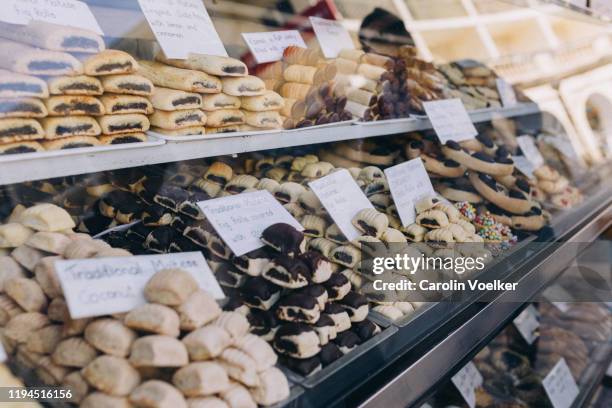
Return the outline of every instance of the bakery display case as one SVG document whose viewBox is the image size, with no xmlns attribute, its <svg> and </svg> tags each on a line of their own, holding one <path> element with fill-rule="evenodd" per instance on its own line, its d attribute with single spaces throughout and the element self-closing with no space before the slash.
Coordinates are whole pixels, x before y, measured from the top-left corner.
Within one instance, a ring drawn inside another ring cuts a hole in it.
<svg viewBox="0 0 612 408">
<path fill-rule="evenodd" d="M 422 1 L 390 1 L 375 7 L 362 1 L 279 2 L 137 1 L 87 0 L 77 9 L 13 5 L 21 13 L 67 13 L 69 25 L 57 25 L 50 16 L 26 22 L 13 16 L 0 18 L 0 327 L 6 368 L 27 386 L 70 391 L 70 398 L 33 397 L 48 406 L 277 407 L 462 405 L 461 396 L 448 382 L 471 359 L 483 378 L 482 387 L 474 390 L 477 407 L 509 402 L 518 406 L 555 405 L 541 383 L 562 357 L 579 388 L 574 407 L 589 401 L 612 358 L 610 347 L 609 230 L 612 220 L 611 166 L 606 155 L 595 166 L 566 123 L 530 99 L 487 63 L 491 55 L 533 51 L 540 45 L 526 38 L 546 36 L 539 11 L 477 1 L 446 1 L 434 8 Z M 526 309 L 535 314 L 538 325 L 533 344 L 523 344 L 519 325 L 508 325 Z M 449 31 L 462 38 L 464 48 L 448 47 Z M 473 48 L 472 59 L 460 58 Z"/>
</svg>

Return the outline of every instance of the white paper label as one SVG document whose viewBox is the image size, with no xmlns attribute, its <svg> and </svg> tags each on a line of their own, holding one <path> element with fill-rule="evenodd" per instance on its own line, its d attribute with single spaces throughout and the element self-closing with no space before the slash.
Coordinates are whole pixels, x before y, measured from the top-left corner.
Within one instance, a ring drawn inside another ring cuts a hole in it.
<svg viewBox="0 0 612 408">
<path fill-rule="evenodd" d="M 343 169 L 309 183 L 310 187 L 339 228 L 345 237 L 350 241 L 362 235 L 353 225 L 351 221 L 358 212 L 366 208 L 374 208 L 347 170 Z"/>
<path fill-rule="evenodd" d="M 0 20 L 8 23 L 25 25 L 32 21 L 42 21 L 55 24 L 89 30 L 101 35 L 104 35 L 96 19 L 87 5 L 81 1 L 75 0 L 5 0 L 3 3 L 3 8 L 0 14 Z"/>
<path fill-rule="evenodd" d="M 476 401 L 475 390 L 483 384 L 483 378 L 473 362 L 470 362 L 465 366 L 456 374 L 451 379 L 453 383 L 461 394 L 470 408 L 474 408 L 476 405 Z"/>
<path fill-rule="evenodd" d="M 208 292 L 216 299 L 221 299 L 225 297 L 201 252 L 187 252 L 174 254 L 73 260 L 61 260 L 55 262 L 55 267 L 69 308 L 70 314 L 73 319 L 127 312 L 140 305 L 146 303 L 143 292 L 145 285 L 154 274 L 162 269 L 179 268 L 189 272 L 199 284 L 200 288 Z"/>
<path fill-rule="evenodd" d="M 497 78 L 496 81 L 498 92 L 501 98 L 502 106 L 508 108 L 513 107 L 517 105 L 517 101 L 516 94 L 511 84 L 501 78 Z"/>
<path fill-rule="evenodd" d="M 259 64 L 278 61 L 282 59 L 284 50 L 290 46 L 307 47 L 303 39 L 297 30 L 288 30 L 284 31 L 265 32 L 253 33 L 242 33 L 243 38 L 257 62 Z"/>
<path fill-rule="evenodd" d="M 564 358 L 561 358 L 549 373 L 543 380 L 542 383 L 547 394 L 554 408 L 567 408 L 571 407 L 573 402 L 579 393 L 579 389 Z"/>
<path fill-rule="evenodd" d="M 329 20 L 318 17 L 310 17 L 310 21 L 322 51 L 326 58 L 337 58 L 339 52 L 345 49 L 354 49 L 355 46 L 351 37 L 348 31 L 340 21 Z"/>
<path fill-rule="evenodd" d="M 386 169 L 385 171 L 393 200 L 395 204 L 403 226 L 407 226 L 415 222 L 416 218 L 415 204 L 420 199 L 435 193 L 427 172 L 420 157 Z"/>
<path fill-rule="evenodd" d="M 142 10 L 165 55 L 172 59 L 187 59 L 191 53 L 220 56 L 228 56 L 227 52 L 202 1 L 203 0 L 138 0 Z"/>
<path fill-rule="evenodd" d="M 478 133 L 461 100 L 457 98 L 437 101 L 423 102 L 424 109 L 431 122 L 434 129 L 441 143 L 444 144 L 450 140 L 458 142 L 474 138 Z"/>
<path fill-rule="evenodd" d="M 540 324 L 538 320 L 538 313 L 533 305 L 529 305 L 520 315 L 515 318 L 513 323 L 521 335 L 526 341 L 530 345 L 537 339 L 539 326 Z"/>
<path fill-rule="evenodd" d="M 559 310 L 564 313 L 566 313 L 569 309 L 570 307 L 568 303 L 566 302 L 552 302 L 553 305 Z"/>
<path fill-rule="evenodd" d="M 264 229 L 276 223 L 286 223 L 301 231 L 304 229 L 294 217 L 266 190 L 235 195 L 199 202 L 198 205 L 217 232 L 235 255 L 239 256 L 259 248 L 264 245 L 260 238 Z"/>
<path fill-rule="evenodd" d="M 515 167 L 522 173 L 530 179 L 534 177 L 534 173 L 535 169 L 532 163 L 523 155 L 513 156 L 512 158 L 514 162 Z"/>
<path fill-rule="evenodd" d="M 544 160 L 539 150 L 535 144 L 533 137 L 526 135 L 517 137 L 517 142 L 524 156 L 531 162 L 535 169 L 537 169 L 544 165 Z"/>
<path fill-rule="evenodd" d="M 6 362 L 7 358 L 7 355 L 5 350 L 1 342 L 0 343 L 0 363 L 2 363 Z"/>
</svg>

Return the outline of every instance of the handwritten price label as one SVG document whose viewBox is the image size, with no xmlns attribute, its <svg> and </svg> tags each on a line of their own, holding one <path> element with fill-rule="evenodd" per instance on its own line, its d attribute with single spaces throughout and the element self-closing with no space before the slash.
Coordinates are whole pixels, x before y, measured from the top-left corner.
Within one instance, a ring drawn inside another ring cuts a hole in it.
<svg viewBox="0 0 612 408">
<path fill-rule="evenodd" d="M 474 138 L 478 133 L 461 100 L 456 98 L 437 101 L 425 102 L 423 104 L 426 113 L 441 143 L 444 144 L 450 140 L 458 142 Z"/>
<path fill-rule="evenodd" d="M 570 408 L 573 402 L 579 393 L 579 389 L 564 358 L 561 358 L 558 362 L 544 379 L 542 383 L 547 394 L 554 408 Z"/>
<path fill-rule="evenodd" d="M 483 384 L 483 378 L 473 362 L 470 362 L 460 370 L 456 375 L 451 378 L 451 380 L 463 397 L 470 408 L 474 408 L 476 405 L 476 399 L 475 390 Z"/>
<path fill-rule="evenodd" d="M 354 49 L 355 46 L 350 35 L 341 22 L 333 20 L 329 20 L 317 17 L 310 17 L 310 21 L 322 51 L 326 58 L 336 58 L 342 49 Z"/>
<path fill-rule="evenodd" d="M 282 59 L 284 50 L 290 46 L 296 46 L 306 48 L 306 44 L 300 34 L 297 30 L 289 30 L 285 31 L 281 31 L 254 33 L 242 33 L 243 38 L 257 62 L 259 64 L 278 61 Z"/>
<path fill-rule="evenodd" d="M 416 218 L 415 204 L 420 199 L 429 195 L 434 195 L 435 192 L 421 158 L 417 158 L 386 169 L 385 171 L 393 199 L 400 217 L 403 226 L 407 226 L 415 222 Z"/>
<path fill-rule="evenodd" d="M 87 4 L 76 0 L 30 0 L 26 1 L 22 0 L 4 0 L 2 4 L 3 8 L 0 14 L 0 20 L 9 23 L 26 25 L 32 21 L 42 21 L 55 24 L 89 30 L 103 36 L 103 32 Z"/>
</svg>

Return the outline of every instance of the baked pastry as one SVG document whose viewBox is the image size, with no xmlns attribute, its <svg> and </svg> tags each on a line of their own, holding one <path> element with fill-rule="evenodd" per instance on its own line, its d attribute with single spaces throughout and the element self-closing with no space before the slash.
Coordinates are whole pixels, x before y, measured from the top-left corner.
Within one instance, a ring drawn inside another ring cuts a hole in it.
<svg viewBox="0 0 612 408">
<path fill-rule="evenodd" d="M 93 147 L 101 145 L 101 143 L 96 137 L 88 136 L 75 136 L 71 137 L 67 137 L 59 139 L 51 140 L 42 142 L 42 145 L 45 150 L 63 150 L 76 148 Z"/>
<path fill-rule="evenodd" d="M 314 323 L 319 319 L 320 311 L 316 298 L 303 293 L 295 293 L 285 297 L 279 301 L 276 309 L 277 317 L 282 320 L 291 322 Z"/>
<path fill-rule="evenodd" d="M 434 229 L 438 228 L 442 228 L 448 226 L 449 222 L 447 215 L 443 212 L 439 210 L 434 209 L 430 210 L 427 210 L 418 214 L 415 223 L 423 227 Z"/>
<path fill-rule="evenodd" d="M 25 141 L 21 142 L 8 143 L 0 144 L 0 155 L 5 155 L 18 154 L 39 152 L 44 150 L 43 146 L 40 143 L 32 141 Z"/>
<path fill-rule="evenodd" d="M 205 113 L 198 109 L 190 109 L 186 110 L 166 111 L 156 110 L 149 118 L 152 125 L 159 128 L 168 129 L 175 129 L 199 126 L 204 126 L 207 122 L 207 117 Z"/>
<path fill-rule="evenodd" d="M 143 133 L 128 133 L 126 134 L 104 135 L 99 137 L 99 141 L 101 145 L 111 145 L 131 143 L 142 143 L 148 141 L 147 136 Z"/>
<path fill-rule="evenodd" d="M 343 297 L 339 301 L 340 304 L 345 307 L 346 310 L 349 315 L 351 322 L 360 322 L 366 319 L 369 310 L 368 301 L 366 297 L 356 292 L 350 291 Z"/>
<path fill-rule="evenodd" d="M 154 110 L 152 104 L 148 98 L 142 96 L 132 95 L 121 95 L 107 94 L 100 97 L 100 100 L 104 107 L 104 112 L 109 115 L 120 114 L 152 114 Z"/>
<path fill-rule="evenodd" d="M 139 338 L 133 342 L 129 360 L 131 365 L 135 367 L 181 367 L 187 365 L 189 360 L 187 350 L 184 344 L 176 338 L 162 335 L 152 335 Z"/>
<path fill-rule="evenodd" d="M 187 404 L 181 392 L 171 385 L 163 381 L 157 380 L 149 380 L 141 384 L 133 390 L 129 397 L 130 406 L 147 407 L 164 407 L 187 408 Z"/>
<path fill-rule="evenodd" d="M 78 75 L 83 73 L 83 68 L 81 63 L 74 57 L 68 53 L 55 51 L 50 51 L 32 47 L 5 39 L 0 39 L 0 67 L 12 71 L 25 74 L 46 76 L 67 75 Z"/>
<path fill-rule="evenodd" d="M 362 342 L 364 342 L 375 336 L 377 334 L 381 332 L 381 328 L 370 320 L 366 319 L 362 321 L 352 323 L 351 329 L 354 333 L 358 335 Z"/>
<path fill-rule="evenodd" d="M 223 407 L 229 406 L 230 407 L 240 407 L 251 408 L 258 407 L 251 395 L 251 391 L 242 385 L 234 381 L 230 381 L 230 385 L 228 389 L 220 393 L 220 397 L 224 399 L 220 400 Z"/>
<path fill-rule="evenodd" d="M 221 315 L 211 324 L 220 327 L 226 330 L 234 340 L 239 338 L 245 335 L 249 330 L 249 324 L 248 320 L 244 316 L 239 313 L 235 312 L 222 312 Z"/>
<path fill-rule="evenodd" d="M 43 103 L 37 98 L 22 97 L 20 98 L 9 98 L 11 99 L 0 98 L 0 118 L 41 118 L 47 116 L 47 109 Z"/>
<path fill-rule="evenodd" d="M 138 114 L 124 114 L 120 115 L 106 115 L 98 118 L 98 120 L 101 130 L 104 135 L 111 135 L 133 133 L 142 133 L 149 130 L 150 124 L 149 120 L 146 115 Z"/>
<path fill-rule="evenodd" d="M 86 326 L 84 337 L 87 342 L 97 349 L 106 354 L 121 357 L 127 357 L 129 353 L 131 345 L 136 338 L 136 333 L 117 320 L 108 318 L 95 320 Z"/>
<path fill-rule="evenodd" d="M 279 353 L 300 359 L 304 359 L 312 357 L 320 351 L 320 347 L 319 338 L 315 330 L 311 327 L 302 323 L 289 323 L 280 327 L 277 331 L 274 337 L 273 346 Z"/>
<path fill-rule="evenodd" d="M 389 305 L 378 305 L 371 309 L 390 319 L 393 321 L 401 319 L 404 315 L 401 310 L 393 306 Z"/>
<path fill-rule="evenodd" d="M 45 294 L 50 298 L 55 298 L 60 296 L 63 294 L 59 278 L 55 269 L 55 262 L 62 259 L 58 256 L 49 256 L 41 259 L 35 267 L 34 274 L 36 280 Z"/>
<path fill-rule="evenodd" d="M 247 306 L 263 310 L 269 310 L 273 307 L 280 297 L 280 287 L 261 277 L 256 277 L 247 280 L 241 287 L 242 299 Z"/>
<path fill-rule="evenodd" d="M 17 73 L 2 69 L 0 69 L 0 97 L 5 98 L 30 97 L 41 98 L 45 98 L 49 96 L 49 91 L 46 82 L 36 77 Z"/>
<path fill-rule="evenodd" d="M 228 57 L 197 54 L 192 54 L 186 59 L 176 60 L 178 59 L 169 59 L 164 56 L 163 53 L 159 53 L 155 56 L 157 60 L 172 66 L 206 72 L 207 74 L 222 76 L 244 76 L 248 74 L 247 65 L 236 59 Z"/>
<path fill-rule="evenodd" d="M 98 136 L 102 131 L 97 121 L 93 118 L 86 116 L 68 116 L 66 117 L 50 117 L 41 119 L 41 123 L 43 127 L 47 139 L 52 139 L 63 138 L 73 136 Z"/>
<path fill-rule="evenodd" d="M 244 109 L 252 112 L 275 111 L 279 111 L 284 105 L 284 99 L 280 95 L 273 91 L 266 91 L 262 94 L 257 96 L 242 96 L 240 100 L 240 106 Z"/>
<path fill-rule="evenodd" d="M 302 261 L 293 259 L 285 255 L 280 255 L 267 264 L 263 271 L 261 276 L 275 284 L 282 287 L 294 289 L 306 286 L 311 276 L 311 272 L 307 265 Z"/>
<path fill-rule="evenodd" d="M 216 94 L 221 92 L 222 88 L 221 82 L 219 79 L 204 72 L 188 69 L 184 69 L 168 66 L 157 62 L 141 60 L 139 63 L 140 67 L 137 73 L 148 79 L 156 86 L 197 93 L 202 94 Z"/>
<path fill-rule="evenodd" d="M 47 305 L 47 299 L 39 284 L 35 281 L 24 277 L 14 276 L 4 282 L 3 288 L 5 293 L 16 303 L 27 312 L 41 312 Z"/>
<path fill-rule="evenodd" d="M 26 227 L 19 223 L 8 223 L 0 226 L 0 248 L 15 248 L 20 246 L 24 244 L 30 237 L 34 233 L 32 229 Z"/>
<path fill-rule="evenodd" d="M 534 204 L 522 190 L 515 189 L 508 191 L 500 185 L 490 176 L 483 173 L 471 172 L 469 175 L 469 180 L 477 191 L 485 198 L 499 207 L 514 214 L 524 214 L 530 211 Z"/>
<path fill-rule="evenodd" d="M 277 356 L 273 349 L 265 340 L 258 336 L 253 334 L 248 334 L 240 338 L 235 341 L 233 346 L 245 353 L 255 362 L 255 368 L 258 373 L 266 370 L 275 365 L 277 361 Z"/>
<path fill-rule="evenodd" d="M 281 223 L 277 223 L 268 227 L 262 232 L 261 241 L 269 247 L 282 254 L 290 256 L 297 255 L 302 252 L 305 246 L 304 235 L 289 224 Z"/>
<path fill-rule="evenodd" d="M 165 129 L 153 126 L 152 126 L 150 131 L 160 134 L 168 136 L 178 137 L 185 136 L 199 136 L 207 134 L 207 129 L 203 126 L 194 126 L 178 129 Z"/>
<path fill-rule="evenodd" d="M 243 124 L 245 120 L 245 116 L 243 112 L 239 110 L 231 109 L 224 109 L 222 110 L 216 110 L 208 113 L 206 124 L 210 134 L 210 128 L 221 128 L 221 131 L 228 131 L 227 127 L 235 125 Z M 230 131 L 237 131 L 240 129 L 236 128 L 236 129 Z"/>
<path fill-rule="evenodd" d="M 16 25 L 4 23 L 0 23 L 0 36 L 4 38 L 48 50 L 81 53 L 99 53 L 105 51 L 105 45 L 102 37 L 91 31 L 83 29 L 50 23 L 34 19 L 27 25 Z"/>
<path fill-rule="evenodd" d="M 49 116 L 75 116 L 80 115 L 99 116 L 105 114 L 105 110 L 103 105 L 96 97 L 90 96 L 69 95 L 67 96 L 52 96 L 44 101 L 48 112 Z"/>
<path fill-rule="evenodd" d="M 229 347 L 223 351 L 219 359 L 229 376 L 233 379 L 247 386 L 252 387 L 257 385 L 258 381 L 257 371 L 255 369 L 256 363 L 248 354 L 234 347 Z"/>
<path fill-rule="evenodd" d="M 172 308 L 158 304 L 144 304 L 134 309 L 127 314 L 124 319 L 124 324 L 131 329 L 176 337 L 180 334 L 180 322 L 178 314 Z"/>
<path fill-rule="evenodd" d="M 82 338 L 78 337 L 70 337 L 60 342 L 51 355 L 53 362 L 61 366 L 82 368 L 86 366 L 97 357 L 97 353 L 95 348 Z"/>
<path fill-rule="evenodd" d="M 72 393 L 72 399 L 75 403 L 80 404 L 86 396 L 90 393 L 90 389 L 89 385 L 82 375 L 79 371 L 73 371 L 73 372 L 65 376 L 62 381 L 61 386 L 71 389 Z"/>
<path fill-rule="evenodd" d="M 62 255 L 66 248 L 72 241 L 66 236 L 60 233 L 52 232 L 40 231 L 31 236 L 25 244 L 36 249 L 50 253 Z"/>
<path fill-rule="evenodd" d="M 151 102 L 156 109 L 167 111 L 171 111 L 191 109 L 199 109 L 202 105 L 202 96 L 196 93 L 177 90 L 168 88 L 156 87 L 153 92 L 152 96 L 150 98 Z"/>
<path fill-rule="evenodd" d="M 131 74 L 138 70 L 139 65 L 133 57 L 129 54 L 119 50 L 110 49 L 99 52 L 94 55 L 81 57 L 85 74 L 93 76 L 101 76 L 125 74 Z"/>
<path fill-rule="evenodd" d="M 357 214 L 352 220 L 352 224 L 360 231 L 367 235 L 370 235 L 379 238 L 388 227 L 389 222 L 387 216 L 373 209 L 363 209 L 357 213 Z"/>
<path fill-rule="evenodd" d="M 328 300 L 333 301 L 342 299 L 350 292 L 351 288 L 351 284 L 346 276 L 340 273 L 331 274 L 330 278 L 326 281 L 323 284 L 328 294 Z"/>
<path fill-rule="evenodd" d="M 175 372 L 172 378 L 173 383 L 185 396 L 190 397 L 213 395 L 225 391 L 230 385 L 227 373 L 223 366 L 215 362 L 197 362 L 186 365 Z"/>
<path fill-rule="evenodd" d="M 21 313 L 12 317 L 5 326 L 3 332 L 3 336 L 10 340 L 19 343 L 26 343 L 31 333 L 50 324 L 48 317 L 38 312 L 27 312 L 25 313 Z"/>
<path fill-rule="evenodd" d="M 185 302 L 188 298 L 198 290 L 198 283 L 189 272 L 181 269 L 164 269 L 159 271 L 149 280 L 145 286 L 144 291 L 145 298 L 150 302 L 158 303 L 169 306 L 178 306 Z"/>
<path fill-rule="evenodd" d="M 351 245 L 343 245 L 335 248 L 330 252 L 329 257 L 331 261 L 344 266 L 348 268 L 353 268 L 357 263 L 361 261 L 361 253 L 358 249 Z"/>
<path fill-rule="evenodd" d="M 130 363 L 125 359 L 113 356 L 103 355 L 95 359 L 91 362 L 82 370 L 82 374 L 86 381 L 93 387 L 107 394 L 118 396 L 126 396 L 140 383 L 140 375 L 138 371 L 130 365 Z"/>
<path fill-rule="evenodd" d="M 276 111 L 271 111 L 255 112 L 245 111 L 245 121 L 248 126 L 252 127 L 251 131 L 259 129 L 280 129 L 282 126 L 282 120 L 280 114 Z"/>
<path fill-rule="evenodd" d="M 331 318 L 334 321 L 337 333 L 340 333 L 349 329 L 350 329 L 351 325 L 350 317 L 344 308 L 340 304 L 330 302 L 326 306 L 324 310 L 324 314 Z"/>
<path fill-rule="evenodd" d="M 289 397 L 290 393 L 289 385 L 286 377 L 281 370 L 275 367 L 270 367 L 259 374 L 259 378 L 258 385 L 250 391 L 256 403 L 267 407 L 268 406 L 278 403 Z"/>
<path fill-rule="evenodd" d="M 209 325 L 193 331 L 183 338 L 182 341 L 185 346 L 192 361 L 199 361 L 212 359 L 220 355 L 223 350 L 232 344 L 232 340 L 228 332 L 224 329 L 220 327 Z"/>
<path fill-rule="evenodd" d="M 180 327 L 183 330 L 194 330 L 201 327 L 217 318 L 221 313 L 221 309 L 211 295 L 202 290 L 198 290 L 190 295 L 180 306 L 176 307 L 176 311 L 179 313 Z"/>
<path fill-rule="evenodd" d="M 511 174 L 514 169 L 514 164 L 511 158 L 497 156 L 493 157 L 483 152 L 469 153 L 462 148 L 457 142 L 449 141 L 442 147 L 442 151 L 445 156 L 463 165 L 469 169 L 475 171 L 497 176 L 502 176 Z"/>
<path fill-rule="evenodd" d="M 47 86 L 51 95 L 83 95 L 98 96 L 103 94 L 103 88 L 101 82 L 97 78 L 85 75 L 80 75 L 76 76 L 69 76 L 47 77 Z"/>
<path fill-rule="evenodd" d="M 233 96 L 255 96 L 264 94 L 266 90 L 265 84 L 259 77 L 247 75 L 246 76 L 236 77 L 225 77 L 221 79 L 222 83 L 223 93 Z"/>
<path fill-rule="evenodd" d="M 69 370 L 66 368 L 61 366 L 54 363 L 51 358 L 47 356 L 44 356 L 39 358 L 36 364 L 35 374 L 40 380 L 43 384 L 51 386 L 56 386 L 60 384 L 64 377 L 68 374 Z"/>
<path fill-rule="evenodd" d="M 109 93 L 122 94 L 149 96 L 153 93 L 154 85 L 148 79 L 139 75 L 130 74 L 126 75 L 112 75 L 101 77 L 101 81 L 105 92 Z"/>
<path fill-rule="evenodd" d="M 0 119 L 0 142 L 4 144 L 45 138 L 45 132 L 38 121 L 34 119 L 20 118 L 7 118 L 3 119 Z"/>
<path fill-rule="evenodd" d="M 241 98 L 224 94 L 225 93 L 217 93 L 219 94 L 202 95 L 202 109 L 205 111 L 228 110 L 238 110 L 241 106 Z"/>
<path fill-rule="evenodd" d="M 75 227 L 75 223 L 67 212 L 63 209 L 53 204 L 44 203 L 46 204 L 39 204 L 28 208 L 21 213 L 19 217 L 19 222 L 25 226 L 33 229 L 37 231 L 54 232 L 72 229 Z"/>
</svg>

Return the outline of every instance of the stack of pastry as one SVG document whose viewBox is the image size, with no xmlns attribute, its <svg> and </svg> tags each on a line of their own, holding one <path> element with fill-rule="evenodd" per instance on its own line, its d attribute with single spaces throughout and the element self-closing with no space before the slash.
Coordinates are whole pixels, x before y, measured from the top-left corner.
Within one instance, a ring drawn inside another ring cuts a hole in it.
<svg viewBox="0 0 612 408">
<path fill-rule="evenodd" d="M 493 70 L 478 61 L 470 60 L 463 60 L 441 65 L 438 68 L 446 77 L 451 87 L 444 88 L 444 98 L 460 98 L 464 104 L 467 110 L 471 110 L 487 108 L 497 108 L 501 107 L 501 103 L 496 81 L 497 77 Z"/>
<path fill-rule="evenodd" d="M 419 114 L 424 114 L 423 102 L 438 100 L 444 98 L 444 91 L 448 86 L 448 82 L 444 75 L 437 70 L 434 64 L 422 60 L 410 53 L 401 52 L 406 48 L 400 48 L 400 54 L 406 64 L 406 69 L 407 77 L 406 81 L 410 95 L 410 107 L 413 112 Z"/>
<path fill-rule="evenodd" d="M 266 82 L 267 86 L 278 91 L 285 99 L 285 104 L 281 112 L 285 119 L 284 128 L 298 128 L 337 122 L 351 119 L 350 113 L 345 110 L 346 98 L 334 95 L 331 85 L 338 72 L 338 67 L 323 60 L 319 52 L 294 46 L 285 48 L 283 60 L 269 66 L 259 74 Z"/>
<path fill-rule="evenodd" d="M 278 128 L 280 121 L 277 112 L 283 106 L 277 95 L 267 92 L 264 82 L 257 77 L 249 75 L 246 65 L 240 61 L 229 57 L 202 55 L 192 56 L 184 60 L 167 59 L 163 54 L 158 54 L 157 61 L 175 68 L 166 67 L 160 64 L 147 64 L 148 76 L 165 87 L 203 94 L 200 114 L 194 111 L 182 115 L 161 113 L 161 118 L 153 123 L 157 130 L 163 133 L 173 129 L 182 116 L 193 118 L 192 124 L 199 121 L 198 128 L 193 129 L 195 134 L 202 134 L 201 125 L 206 124 L 206 133 L 220 133 L 259 129 Z M 191 78 L 186 85 L 188 89 L 181 85 L 179 79 L 171 80 L 182 74 Z M 246 98 L 245 102 L 250 106 L 246 111 L 241 110 L 242 102 L 241 98 Z M 188 131 L 184 131 L 179 134 L 193 134 Z M 167 116 L 169 120 L 161 120 Z M 180 72 L 176 68 L 181 68 Z"/>
<path fill-rule="evenodd" d="M 542 193 L 543 197 L 538 197 L 543 201 L 545 200 L 557 208 L 564 209 L 571 208 L 581 203 L 583 199 L 583 195 L 576 187 L 572 186 L 567 178 L 548 165 L 544 165 L 534 171 L 534 175 L 536 179 L 535 183 L 535 187 Z"/>
<path fill-rule="evenodd" d="M 53 264 L 58 259 L 76 259 L 131 256 L 129 252 L 111 247 L 84 234 L 72 233 L 74 224 L 65 210 L 50 204 L 41 204 L 13 214 L 11 222 L 0 226 L 0 244 L 6 248 L 14 248 L 9 256 L 2 257 L 0 270 L 3 293 L 0 298 L 2 344 L 13 362 L 22 369 L 32 370 L 44 385 L 70 387 L 74 401 L 85 407 L 108 406 L 149 406 L 151 401 L 185 407 L 195 400 L 205 399 L 234 406 L 272 405 L 289 396 L 289 387 L 286 377 L 275 366 L 278 357 L 266 342 L 248 332 L 250 327 L 246 318 L 238 313 L 222 311 L 214 299 L 200 288 L 190 273 L 179 269 L 161 270 L 151 278 L 144 288 L 146 303 L 126 313 L 100 318 L 71 319 Z M 161 373 L 162 369 L 173 369 L 173 376 L 167 377 Z"/>
<path fill-rule="evenodd" d="M 17 105 L 7 104 L 13 115 L 23 109 L 32 117 L 41 117 L 39 126 L 31 119 L 26 123 L 6 123 L 5 134 L 12 136 L 15 141 L 45 137 L 41 147 L 35 144 L 16 148 L 26 151 L 47 149 L 52 150 L 130 142 L 146 140 L 143 132 L 148 129 L 148 120 L 143 114 L 151 113 L 149 101 L 141 97 L 137 100 L 123 94 L 149 95 L 153 87 L 142 78 L 128 76 L 137 68 L 135 60 L 127 54 L 117 50 L 105 50 L 104 40 L 94 32 L 35 21 L 27 26 L 0 25 L 0 53 L 3 57 L 1 67 L 22 74 L 46 78 L 45 86 L 36 78 L 3 72 L 3 80 L 6 84 L 5 92 L 14 88 L 13 96 L 36 96 L 45 98 L 43 108 L 32 98 Z M 116 114 L 127 114 L 120 117 Z"/>
</svg>

